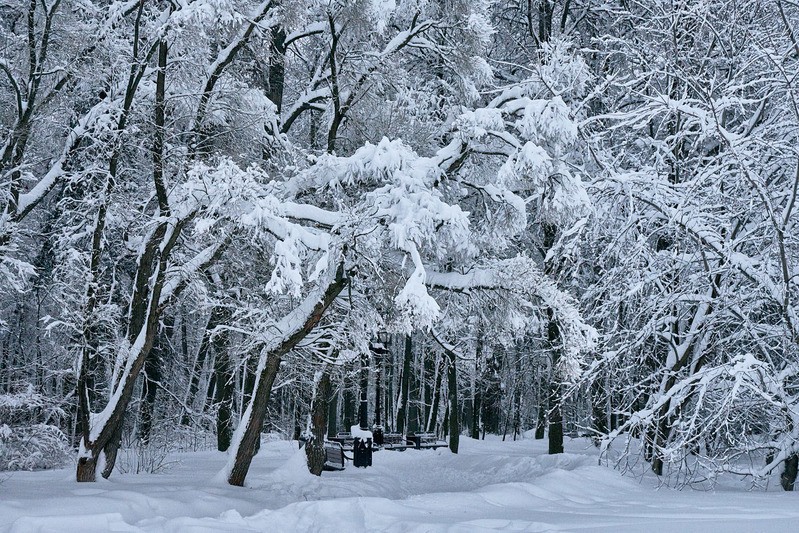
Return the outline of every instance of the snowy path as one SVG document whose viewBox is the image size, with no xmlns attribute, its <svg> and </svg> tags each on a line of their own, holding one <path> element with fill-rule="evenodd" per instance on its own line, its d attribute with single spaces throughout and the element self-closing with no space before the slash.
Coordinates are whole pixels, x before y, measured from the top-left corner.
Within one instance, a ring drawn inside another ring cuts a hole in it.
<svg viewBox="0 0 799 533">
<path fill-rule="evenodd" d="M 506 531 L 705 532 L 796 532 L 799 522 L 799 493 L 717 490 L 712 492 L 656 490 L 649 479 L 642 483 L 596 464 L 595 452 L 580 440 L 569 443 L 569 453 L 554 457 L 543 455 L 542 441 L 481 442 L 464 439 L 461 454 L 454 456 L 446 450 L 429 451 L 379 452 L 371 469 L 349 469 L 315 478 L 304 471 L 303 457 L 290 442 L 268 442 L 254 462 L 249 489 L 234 488 L 209 482 L 225 460 L 224 454 L 208 452 L 181 455 L 182 463 L 165 475 L 114 475 L 111 481 L 82 486 L 72 482 L 72 470 L 12 474 L 0 484 L 0 532 L 105 531 L 235 532 L 244 531 L 445 531 L 464 532 L 502 530 Z"/>
</svg>

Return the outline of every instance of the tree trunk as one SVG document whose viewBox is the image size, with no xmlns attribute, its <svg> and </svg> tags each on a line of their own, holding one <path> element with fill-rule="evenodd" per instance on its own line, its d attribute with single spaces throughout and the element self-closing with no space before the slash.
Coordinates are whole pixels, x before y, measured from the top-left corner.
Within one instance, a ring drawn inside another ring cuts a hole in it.
<svg viewBox="0 0 799 533">
<path fill-rule="evenodd" d="M 354 422 L 356 414 L 356 402 L 355 398 L 353 381 L 349 371 L 344 376 L 343 385 L 344 389 L 342 394 L 343 406 L 343 431 L 349 432 Z"/>
<path fill-rule="evenodd" d="M 405 345 L 402 372 L 400 378 L 400 395 L 398 401 L 398 405 L 396 421 L 396 431 L 399 433 L 405 433 L 408 408 L 407 409 L 411 368 L 412 356 L 413 352 L 412 339 L 410 334 L 405 336 Z"/>
<path fill-rule="evenodd" d="M 311 474 L 320 476 L 324 468 L 325 456 L 324 444 L 327 425 L 328 401 L 331 389 L 330 382 L 330 376 L 326 368 L 325 368 L 318 381 L 312 402 L 311 412 L 312 430 L 312 440 L 305 446 L 308 467 Z"/>
<path fill-rule="evenodd" d="M 139 405 L 139 419 L 138 438 L 144 446 L 149 442 L 151 434 L 158 384 L 161 379 L 161 360 L 162 356 L 160 342 L 158 342 L 147 357 L 145 362 L 142 382 L 141 397 Z"/>
<path fill-rule="evenodd" d="M 329 438 L 335 437 L 338 431 L 337 425 L 338 411 L 338 399 L 339 393 L 330 394 L 330 399 L 328 405 L 327 428 L 327 433 Z"/>
<path fill-rule="evenodd" d="M 563 425 L 561 405 L 562 403 L 562 386 L 557 375 L 557 368 L 560 356 L 560 350 L 556 345 L 559 338 L 559 327 L 550 310 L 550 318 L 548 326 L 548 338 L 552 354 L 552 369 L 549 387 L 549 422 L 548 427 L 549 431 L 548 454 L 558 454 L 564 452 L 563 441 Z"/>
<path fill-rule="evenodd" d="M 276 343 L 264 349 L 260 358 L 259 371 L 254 388 L 254 393 L 241 422 L 242 426 L 237 431 L 238 438 L 234 443 L 228 470 L 228 483 L 237 486 L 243 485 L 258 443 L 274 381 L 278 371 L 282 357 L 292 349 L 314 329 L 327 309 L 346 285 L 348 281 L 343 272 L 343 265 L 339 265 L 335 277 L 327 286 L 321 295 L 316 292 L 309 294 L 300 305 L 300 309 L 309 309 L 301 323 L 293 324 L 290 320 L 296 316 L 296 310 L 284 319 L 284 326 L 278 330 L 283 332 Z"/>
<path fill-rule="evenodd" d="M 457 386 L 456 353 L 451 350 L 447 350 L 449 362 L 448 367 L 448 401 L 449 423 L 449 448 L 451 452 L 457 454 L 459 447 L 460 426 L 459 417 Z"/>
<path fill-rule="evenodd" d="M 795 482 L 799 471 L 799 455 L 793 454 L 785 460 L 784 469 L 780 477 L 781 486 L 786 491 L 793 491 Z"/>
<path fill-rule="evenodd" d="M 358 418 L 360 430 L 368 430 L 369 426 L 368 419 L 368 395 L 369 373 L 369 356 L 363 352 L 360 357 L 359 390 L 359 400 Z"/>
<path fill-rule="evenodd" d="M 427 422 L 426 431 L 431 432 L 435 431 L 436 427 L 440 402 L 443 377 L 445 370 L 446 361 L 444 357 L 440 357 L 436 370 L 435 385 L 433 392 L 433 396 L 431 410 Z"/>
<path fill-rule="evenodd" d="M 382 415 L 383 409 L 383 366 L 387 350 L 382 342 L 377 342 L 372 345 L 372 351 L 376 373 L 375 378 L 375 399 L 374 422 L 378 426 L 383 425 Z"/>
<path fill-rule="evenodd" d="M 148 355 L 145 362 L 140 404 L 139 405 L 139 426 L 138 437 L 142 444 L 146 445 L 150 441 L 157 392 L 162 376 L 162 361 L 168 357 L 169 351 L 169 339 L 174 327 L 174 316 L 168 316 L 164 321 L 164 326 L 157 335 L 153 348 Z"/>
<path fill-rule="evenodd" d="M 553 14 L 554 10 L 553 0 L 539 0 L 539 18 L 538 22 L 539 28 L 539 39 L 541 43 L 547 42 L 551 39 Z"/>
<path fill-rule="evenodd" d="M 482 382 L 480 373 L 480 369 L 483 347 L 482 336 L 478 336 L 475 355 L 474 378 L 474 385 L 472 397 L 472 417 L 470 429 L 470 437 L 474 439 L 479 439 L 480 433 L 480 423 L 482 406 L 481 395 Z"/>
<path fill-rule="evenodd" d="M 214 365 L 214 372 L 216 385 L 213 400 L 217 410 L 216 421 L 217 447 L 219 451 L 227 451 L 231 442 L 233 430 L 233 422 L 232 417 L 233 413 L 234 387 L 235 374 L 231 363 L 229 351 L 229 331 L 223 330 L 212 339 L 215 354 Z M 220 308 L 220 313 L 217 319 L 223 321 L 230 317 L 229 311 Z M 219 308 L 214 308 L 213 313 Z"/>
<path fill-rule="evenodd" d="M 194 402 L 198 391 L 202 373 L 209 351 L 212 339 L 211 338 L 212 333 L 218 324 L 218 319 L 221 315 L 223 309 L 216 306 L 212 308 L 211 314 L 205 328 L 196 359 L 192 367 L 190 378 L 189 387 L 186 396 L 186 405 L 191 406 Z M 181 422 L 184 425 L 190 425 L 190 413 L 185 410 Z M 186 328 L 184 318 L 183 325 L 184 344 L 185 342 Z M 206 397 L 213 396 L 211 391 Z"/>
</svg>

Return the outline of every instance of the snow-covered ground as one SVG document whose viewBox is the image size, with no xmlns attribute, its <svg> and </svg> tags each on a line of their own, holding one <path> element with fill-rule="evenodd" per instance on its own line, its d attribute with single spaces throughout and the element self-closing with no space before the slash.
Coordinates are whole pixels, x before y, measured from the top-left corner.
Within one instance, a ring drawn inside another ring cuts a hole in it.
<svg viewBox="0 0 799 533">
<path fill-rule="evenodd" d="M 266 442 L 253 463 L 246 488 L 229 487 L 211 481 L 225 463 L 225 454 L 213 452 L 179 454 L 180 463 L 166 473 L 151 475 L 113 475 L 111 480 L 90 484 L 75 484 L 72 470 L 0 474 L 0 532 L 96 532 L 153 531 L 184 532 L 250 531 L 271 532 L 303 531 L 348 532 L 373 531 L 502 531 L 713 532 L 796 532 L 799 522 L 799 493 L 750 491 L 730 486 L 709 491 L 658 489 L 648 476 L 642 482 L 597 465 L 596 452 L 585 440 L 568 441 L 566 455 L 545 456 L 544 441 L 477 441 L 463 437 L 459 456 L 445 450 L 378 451 L 372 468 L 330 472 L 317 479 L 305 471 L 304 456 L 291 441 Z"/>
</svg>

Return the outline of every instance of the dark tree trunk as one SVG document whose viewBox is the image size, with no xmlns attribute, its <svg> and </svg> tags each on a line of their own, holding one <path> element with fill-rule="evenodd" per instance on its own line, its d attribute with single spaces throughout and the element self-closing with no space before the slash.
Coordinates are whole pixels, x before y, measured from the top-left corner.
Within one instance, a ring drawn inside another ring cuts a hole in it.
<svg viewBox="0 0 799 533">
<path fill-rule="evenodd" d="M 139 427 L 138 436 L 141 443 L 146 445 L 150 440 L 157 393 L 162 377 L 162 361 L 169 357 L 171 351 L 169 338 L 173 332 L 174 324 L 174 316 L 168 316 L 164 321 L 164 325 L 158 334 L 153 347 L 145 361 L 141 395 L 141 400 L 139 406 Z"/>
<path fill-rule="evenodd" d="M 378 342 L 373 344 L 372 351 L 376 373 L 375 376 L 375 400 L 374 423 L 379 426 L 383 424 L 382 416 L 383 408 L 383 367 L 387 352 L 383 343 Z"/>
<path fill-rule="evenodd" d="M 207 359 L 211 342 L 211 334 L 218 324 L 217 319 L 220 315 L 221 308 L 215 307 L 212 310 L 202 337 L 196 360 L 192 368 L 189 386 L 186 397 L 186 405 L 191 406 L 195 399 L 198 391 L 203 368 Z M 181 421 L 183 425 L 190 425 L 190 413 L 185 411 Z M 186 332 L 184 319 L 183 326 L 184 344 Z M 213 398 L 213 389 L 205 396 Z"/>
<path fill-rule="evenodd" d="M 214 364 L 214 373 L 216 385 L 213 400 L 217 410 L 216 421 L 217 447 L 219 451 L 227 451 L 230 445 L 233 432 L 233 400 L 235 385 L 234 381 L 235 376 L 229 353 L 229 333 L 225 329 L 214 337 L 213 342 L 215 355 Z M 221 322 L 230 317 L 229 312 L 225 310 L 218 318 Z"/>
<path fill-rule="evenodd" d="M 659 476 L 663 475 L 664 461 L 661 449 L 668 437 L 670 426 L 668 416 L 665 412 L 661 412 L 661 415 L 658 419 L 655 425 L 655 430 L 651 448 L 652 469 L 655 474 Z"/>
<path fill-rule="evenodd" d="M 369 373 L 369 359 L 368 355 L 362 353 L 360 357 L 359 390 L 359 400 L 358 419 L 360 429 L 367 430 L 369 426 L 368 421 L 368 395 Z"/>
<path fill-rule="evenodd" d="M 785 460 L 784 469 L 780 477 L 781 486 L 786 491 L 793 491 L 795 482 L 799 471 L 799 455 L 793 454 Z"/>
<path fill-rule="evenodd" d="M 548 338 L 552 352 L 552 372 L 549 387 L 549 433 L 548 437 L 549 441 L 548 454 L 558 454 L 564 452 L 563 441 L 562 396 L 562 386 L 557 375 L 557 367 L 560 356 L 559 348 L 555 347 L 555 343 L 557 343 L 559 338 L 559 327 L 550 311 L 550 320 L 548 326 Z"/>
<path fill-rule="evenodd" d="M 406 432 L 413 433 L 419 432 L 421 427 L 420 420 L 421 386 L 420 371 L 416 358 L 412 356 L 411 363 L 411 370 L 409 374 L 408 401 L 406 427 Z"/>
<path fill-rule="evenodd" d="M 250 416 L 240 422 L 245 425 L 242 433 L 241 440 L 236 447 L 234 462 L 227 482 L 232 485 L 242 486 L 256 451 L 274 381 L 278 371 L 282 357 L 297 345 L 314 329 L 321 319 L 324 313 L 344 288 L 348 281 L 343 271 L 341 264 L 337 270 L 335 279 L 328 285 L 302 324 L 284 337 L 283 341 L 273 347 L 264 355 L 266 362 L 257 382 L 252 399 L 247 410 Z"/>
<path fill-rule="evenodd" d="M 406 427 L 407 412 L 411 367 L 413 348 L 411 334 L 405 335 L 405 343 L 402 372 L 400 378 L 400 394 L 398 402 L 399 404 L 397 412 L 396 429 L 398 433 L 405 433 Z"/>
<path fill-rule="evenodd" d="M 480 425 L 482 405 L 481 396 L 482 382 L 480 370 L 483 347 L 482 337 L 480 335 L 477 340 L 475 359 L 475 365 L 474 369 L 475 375 L 474 387 L 472 401 L 472 415 L 470 431 L 470 437 L 474 439 L 479 439 L 480 433 Z"/>
<path fill-rule="evenodd" d="M 429 350 L 425 350 L 423 354 L 423 364 L 422 385 L 424 390 L 423 399 L 423 409 L 420 409 L 420 430 L 425 432 L 429 420 L 433 401 L 433 397 L 435 376 L 435 361 L 432 354 Z"/>
<path fill-rule="evenodd" d="M 138 437 L 142 444 L 146 445 L 149 441 L 151 434 L 157 389 L 161 379 L 161 359 L 163 355 L 161 352 L 162 347 L 159 341 L 151 351 L 145 362 L 141 393 L 141 398 L 139 406 L 139 420 Z"/>
<path fill-rule="evenodd" d="M 596 437 L 603 435 L 608 433 L 608 423 L 609 417 L 606 411 L 607 403 L 607 394 L 603 389 L 603 385 L 598 377 L 592 383 L 591 387 L 592 393 L 591 397 L 592 405 L 592 428 Z"/>
<path fill-rule="evenodd" d="M 553 312 L 550 308 L 547 312 L 548 318 L 547 339 L 551 357 L 551 367 L 548 397 L 549 416 L 548 427 L 548 450 L 549 454 L 556 454 L 563 453 L 563 430 L 562 407 L 563 394 L 562 385 L 558 373 L 558 369 L 561 353 L 561 346 L 560 329 Z M 546 251 L 551 250 L 555 243 L 557 229 L 554 225 L 545 223 L 543 227 L 543 246 Z M 549 27 L 551 32 L 551 7 L 549 2 L 542 2 L 542 6 L 547 5 L 549 10 Z M 550 266 L 547 273 L 552 274 Z"/>
<path fill-rule="evenodd" d="M 449 448 L 452 453 L 458 454 L 460 430 L 458 399 L 457 382 L 456 356 L 455 352 L 451 350 L 447 350 L 448 360 L 448 401 L 449 423 Z"/>
<path fill-rule="evenodd" d="M 308 467 L 311 474 L 320 476 L 324 468 L 325 456 L 324 443 L 327 426 L 328 401 L 331 389 L 329 372 L 325 369 L 317 385 L 313 400 L 311 409 L 312 433 L 312 440 L 305 446 Z"/>
<path fill-rule="evenodd" d="M 335 437 L 338 431 L 338 426 L 337 422 L 338 414 L 338 393 L 330 394 L 330 398 L 328 406 L 327 427 L 327 433 L 329 438 Z"/>
<path fill-rule="evenodd" d="M 514 383 L 513 398 L 513 440 L 515 441 L 520 434 L 521 428 L 521 389 L 520 379 L 517 378 Z"/>
<path fill-rule="evenodd" d="M 537 411 L 535 435 L 535 439 L 538 440 L 544 439 L 546 430 L 547 416 L 547 395 L 546 382 L 542 374 L 542 369 L 539 367 L 537 371 L 536 385 L 537 389 L 537 398 L 538 404 Z"/>
<path fill-rule="evenodd" d="M 267 97 L 275 104 L 277 113 L 279 116 L 282 106 L 285 77 L 286 34 L 284 28 L 277 28 L 272 30 L 272 38 L 270 46 L 270 62 L 268 72 L 268 86 Z"/>
<path fill-rule="evenodd" d="M 285 80 L 286 33 L 283 27 L 272 29 L 272 37 L 270 45 L 270 55 L 265 86 L 266 95 L 275 106 L 276 116 L 280 117 L 283 99 Z M 274 122 L 267 120 L 264 126 L 267 137 L 267 141 L 263 149 L 263 159 L 268 162 L 274 154 L 275 148 L 272 139 L 279 135 L 280 131 L 273 131 L 275 124 L 279 129 L 279 120 Z"/>
<path fill-rule="evenodd" d="M 446 360 L 444 357 L 440 357 L 437 367 L 433 395 L 431 410 L 427 422 L 426 431 L 431 432 L 435 431 L 436 427 L 440 402 L 442 386 L 443 376 L 445 372 L 446 364 Z"/>
<path fill-rule="evenodd" d="M 566 29 L 566 25 L 569 17 L 570 16 L 571 0 L 565 0 L 565 1 L 561 17 L 560 29 L 561 33 L 564 33 Z"/>
<path fill-rule="evenodd" d="M 554 8 L 553 0 L 539 0 L 539 17 L 538 21 L 539 31 L 539 39 L 541 43 L 547 42 L 551 39 L 552 27 L 552 23 Z"/>
<path fill-rule="evenodd" d="M 356 402 L 352 377 L 348 371 L 344 379 L 343 404 L 343 430 L 348 432 L 354 424 L 356 413 Z"/>
<path fill-rule="evenodd" d="M 242 401 L 243 405 L 247 405 L 251 401 L 256 380 L 257 374 L 257 367 L 258 363 L 257 359 L 258 355 L 257 353 L 251 353 L 248 357 L 245 366 L 245 373 L 244 380 L 242 384 Z M 260 438 L 254 443 L 254 452 L 256 455 L 260 448 Z"/>
</svg>

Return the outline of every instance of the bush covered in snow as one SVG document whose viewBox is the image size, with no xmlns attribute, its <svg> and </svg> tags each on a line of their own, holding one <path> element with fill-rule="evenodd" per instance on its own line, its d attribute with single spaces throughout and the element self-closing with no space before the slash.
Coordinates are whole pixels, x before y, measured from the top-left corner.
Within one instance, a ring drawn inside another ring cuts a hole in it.
<svg viewBox="0 0 799 533">
<path fill-rule="evenodd" d="M 72 452 L 67 437 L 60 428 L 52 423 L 64 415 L 63 411 L 52 403 L 47 397 L 33 391 L 33 387 L 28 387 L 26 391 L 0 395 L 0 470 L 37 470 L 61 467 L 70 459 Z"/>
</svg>

